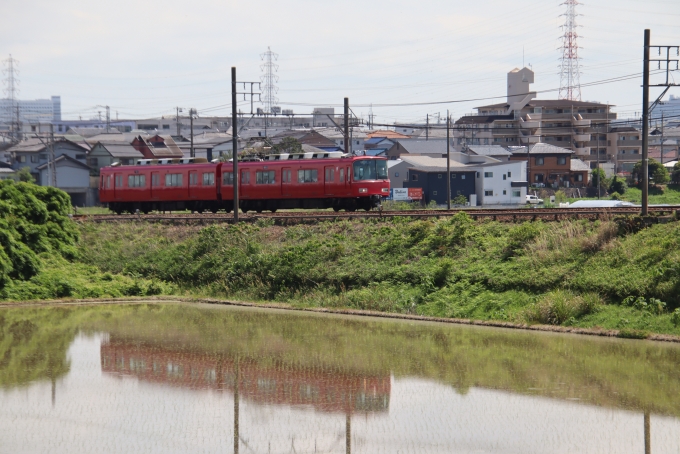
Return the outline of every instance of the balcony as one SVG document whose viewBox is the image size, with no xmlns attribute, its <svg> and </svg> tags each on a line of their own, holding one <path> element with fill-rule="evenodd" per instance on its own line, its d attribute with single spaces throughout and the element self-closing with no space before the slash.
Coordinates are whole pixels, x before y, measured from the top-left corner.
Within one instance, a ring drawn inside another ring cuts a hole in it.
<svg viewBox="0 0 680 454">
<path fill-rule="evenodd" d="M 540 127 L 540 121 L 536 119 L 532 118 L 527 118 L 526 120 L 520 117 L 519 122 L 520 128 L 527 129 L 532 129 Z"/>
<path fill-rule="evenodd" d="M 572 120 L 572 125 L 575 127 L 589 127 L 591 124 L 591 120 L 587 119 L 576 119 Z"/>
<path fill-rule="evenodd" d="M 573 136 L 573 140 L 577 142 L 583 142 L 590 141 L 590 134 L 574 134 Z"/>
<path fill-rule="evenodd" d="M 620 147 L 641 147 L 642 145 L 642 140 L 617 140 L 617 146 Z"/>
<path fill-rule="evenodd" d="M 539 135 L 522 135 L 524 136 L 520 136 L 520 142 L 523 144 L 528 144 L 539 143 L 540 141 L 541 136 Z"/>
<path fill-rule="evenodd" d="M 588 147 L 584 147 L 582 148 L 574 148 L 574 151 L 576 155 L 581 156 L 589 156 L 590 154 L 590 148 Z"/>
</svg>

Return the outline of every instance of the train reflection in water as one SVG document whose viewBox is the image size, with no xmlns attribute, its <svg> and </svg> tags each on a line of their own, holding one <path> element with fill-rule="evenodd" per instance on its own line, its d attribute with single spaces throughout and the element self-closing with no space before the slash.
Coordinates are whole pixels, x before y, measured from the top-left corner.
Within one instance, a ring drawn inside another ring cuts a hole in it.
<svg viewBox="0 0 680 454">
<path fill-rule="evenodd" d="M 391 380 L 389 375 L 378 376 L 360 375 L 339 371 L 327 371 L 320 368 L 303 368 L 292 364 L 272 362 L 263 365 L 251 359 L 198 352 L 189 352 L 160 345 L 152 345 L 117 339 L 112 336 L 109 340 L 101 345 L 101 367 L 103 372 L 116 375 L 133 376 L 140 380 L 199 390 L 206 389 L 221 391 L 237 392 L 241 398 L 263 405 L 311 406 L 317 411 L 346 414 L 384 412 L 389 410 Z"/>
</svg>

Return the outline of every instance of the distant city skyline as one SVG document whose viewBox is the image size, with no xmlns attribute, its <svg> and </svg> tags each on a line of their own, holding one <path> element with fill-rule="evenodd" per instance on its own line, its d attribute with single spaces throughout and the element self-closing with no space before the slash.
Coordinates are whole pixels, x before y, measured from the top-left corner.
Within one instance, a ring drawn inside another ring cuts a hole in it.
<svg viewBox="0 0 680 454">
<path fill-rule="evenodd" d="M 60 95 L 63 120 L 95 117 L 103 104 L 110 106 L 112 118 L 138 118 L 172 116 L 177 106 L 197 109 L 200 116 L 230 114 L 230 67 L 236 65 L 238 80 L 260 81 L 261 54 L 269 48 L 278 54 L 278 105 L 299 114 L 310 114 L 313 107 L 334 105 L 339 113 L 343 97 L 348 96 L 353 113 L 367 118 L 371 103 L 376 124 L 425 122 L 425 115 L 445 117 L 448 108 L 455 119 L 473 111 L 473 107 L 503 101 L 506 93 L 506 75 L 512 68 L 532 65 L 539 100 L 558 98 L 562 14 L 566 10 L 559 0 L 546 2 L 489 0 L 473 3 L 388 1 L 323 3 L 301 0 L 285 2 L 262 0 L 252 2 L 200 0 L 189 5 L 175 0 L 134 2 L 128 0 L 88 4 L 67 0 L 61 2 L 5 0 L 0 10 L 7 20 L 0 31 L 0 60 L 11 55 L 19 61 L 19 100 L 34 100 Z M 680 2 L 655 0 L 645 2 L 592 0 L 577 6 L 582 63 L 582 100 L 614 104 L 620 119 L 632 117 L 641 111 L 642 30 L 651 28 L 652 44 L 680 44 Z M 238 108 L 250 112 L 250 101 L 241 101 Z M 680 89 L 671 88 L 669 94 L 680 95 Z M 661 92 L 652 89 L 653 100 Z"/>
</svg>

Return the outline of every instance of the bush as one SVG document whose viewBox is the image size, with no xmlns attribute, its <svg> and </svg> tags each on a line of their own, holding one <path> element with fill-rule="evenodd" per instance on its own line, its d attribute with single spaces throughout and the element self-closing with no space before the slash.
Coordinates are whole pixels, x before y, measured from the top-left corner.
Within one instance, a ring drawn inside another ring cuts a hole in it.
<svg viewBox="0 0 680 454">
<path fill-rule="evenodd" d="M 629 296 L 623 300 L 622 304 L 626 306 L 632 307 L 638 310 L 645 311 L 658 315 L 662 314 L 666 311 L 667 305 L 666 303 L 658 299 L 654 298 L 650 298 L 647 300 L 646 298 L 642 297 Z"/>
<path fill-rule="evenodd" d="M 617 193 L 620 195 L 624 194 L 628 188 L 628 187 L 624 179 L 621 179 L 615 176 L 614 176 L 609 186 L 609 190 L 612 192 Z M 618 200 L 620 199 L 615 199 Z"/>
<path fill-rule="evenodd" d="M 610 199 L 613 200 L 622 200 L 621 194 L 617 192 L 613 192 L 610 196 Z"/>
<path fill-rule="evenodd" d="M 676 308 L 672 314 L 671 317 L 671 321 L 675 327 L 680 326 L 680 308 Z"/>
<path fill-rule="evenodd" d="M 602 303 L 601 299 L 598 295 L 591 293 L 582 295 L 577 295 L 569 291 L 563 290 L 556 290 L 547 294 L 537 303 L 526 310 L 526 318 L 531 322 L 554 325 L 561 325 L 569 320 L 578 318 L 595 312 Z"/>
</svg>

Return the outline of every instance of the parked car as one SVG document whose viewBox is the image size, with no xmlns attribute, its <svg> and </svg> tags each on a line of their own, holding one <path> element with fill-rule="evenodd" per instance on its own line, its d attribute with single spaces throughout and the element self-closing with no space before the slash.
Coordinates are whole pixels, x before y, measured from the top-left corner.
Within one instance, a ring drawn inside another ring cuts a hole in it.
<svg viewBox="0 0 680 454">
<path fill-rule="evenodd" d="M 526 203 L 529 204 L 541 204 L 544 202 L 543 199 L 541 199 L 534 195 L 526 195 Z"/>
</svg>

